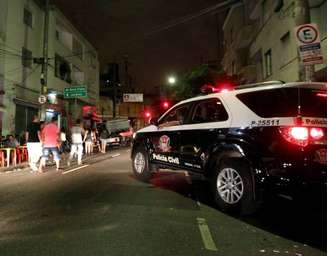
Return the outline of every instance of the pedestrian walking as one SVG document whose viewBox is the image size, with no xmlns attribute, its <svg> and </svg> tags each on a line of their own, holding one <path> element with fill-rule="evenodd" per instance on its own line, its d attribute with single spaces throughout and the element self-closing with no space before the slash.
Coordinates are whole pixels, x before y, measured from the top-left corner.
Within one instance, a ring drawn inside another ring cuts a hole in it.
<svg viewBox="0 0 328 256">
<path fill-rule="evenodd" d="M 29 165 L 32 170 L 34 172 L 38 170 L 37 164 L 39 161 L 42 154 L 41 135 L 41 131 L 39 119 L 37 115 L 34 115 L 32 121 L 29 125 L 26 132 L 25 133 L 25 140 L 27 144 L 28 158 Z"/>
<path fill-rule="evenodd" d="M 86 129 L 84 137 L 85 147 L 85 151 L 86 155 L 90 155 L 92 151 L 93 145 L 93 133 L 91 129 L 89 128 L 90 129 Z"/>
<path fill-rule="evenodd" d="M 92 129 L 93 135 L 93 139 L 92 152 L 93 154 L 94 147 L 97 147 L 98 148 L 98 152 L 100 152 L 101 151 L 99 137 L 98 130 L 95 128 Z"/>
<path fill-rule="evenodd" d="M 67 164 L 69 167 L 72 159 L 73 159 L 74 155 L 77 155 L 78 165 L 80 165 L 82 164 L 83 144 L 82 133 L 83 135 L 84 130 L 81 123 L 80 119 L 76 119 L 76 124 L 72 127 L 71 131 L 71 135 L 72 141 L 71 150 L 69 158 L 67 162 Z"/>
<path fill-rule="evenodd" d="M 49 157 L 49 154 L 52 153 L 54 159 L 56 164 L 56 168 L 57 172 L 59 170 L 60 158 L 59 150 L 60 142 L 60 133 L 59 129 L 57 125 L 57 118 L 55 117 L 53 118 L 52 118 L 51 122 L 45 125 L 41 131 L 41 139 L 43 147 L 43 154 L 41 159 L 39 168 L 39 172 L 43 172 L 43 166 L 44 168 Z"/>
<path fill-rule="evenodd" d="M 100 133 L 101 149 L 101 153 L 106 153 L 106 151 L 107 141 L 109 137 L 109 133 L 106 128 L 107 127 L 103 127 L 103 128 Z"/>
</svg>

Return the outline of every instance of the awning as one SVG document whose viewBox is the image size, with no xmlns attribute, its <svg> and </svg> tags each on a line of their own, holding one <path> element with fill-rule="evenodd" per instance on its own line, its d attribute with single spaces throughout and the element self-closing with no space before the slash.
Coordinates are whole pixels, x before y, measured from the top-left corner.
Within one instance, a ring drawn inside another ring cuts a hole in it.
<svg viewBox="0 0 328 256">
<path fill-rule="evenodd" d="M 18 98 L 14 98 L 14 100 L 13 100 L 15 104 L 22 105 L 27 107 L 36 108 L 40 108 L 40 104 L 38 103 L 25 100 Z"/>
</svg>

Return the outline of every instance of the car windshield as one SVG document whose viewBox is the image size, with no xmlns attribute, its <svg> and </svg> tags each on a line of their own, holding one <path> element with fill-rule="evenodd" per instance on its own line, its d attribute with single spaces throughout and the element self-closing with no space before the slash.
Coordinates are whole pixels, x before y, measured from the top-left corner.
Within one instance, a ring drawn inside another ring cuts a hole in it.
<svg viewBox="0 0 328 256">
<path fill-rule="evenodd" d="M 237 98 L 245 104 L 249 108 L 259 116 L 264 118 L 277 117 L 293 117 L 298 115 L 298 88 L 281 88 L 277 89 L 273 89 L 251 92 L 237 94 Z M 326 92 L 321 90 L 310 88 L 300 88 L 300 95 L 301 115 L 312 117 L 319 117 L 326 118 L 327 101 Z"/>
</svg>

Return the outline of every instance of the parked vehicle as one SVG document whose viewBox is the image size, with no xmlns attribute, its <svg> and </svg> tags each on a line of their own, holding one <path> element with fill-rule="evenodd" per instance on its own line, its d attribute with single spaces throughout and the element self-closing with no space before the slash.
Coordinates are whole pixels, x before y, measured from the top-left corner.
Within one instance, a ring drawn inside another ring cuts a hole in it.
<svg viewBox="0 0 328 256">
<path fill-rule="evenodd" d="M 107 143 L 110 146 L 119 146 L 126 143 L 128 137 L 132 137 L 129 120 L 127 119 L 114 119 L 112 120 L 104 122 L 106 123 L 101 123 L 97 125 L 97 128 L 100 134 L 104 129 L 108 132 L 108 136 Z"/>
<path fill-rule="evenodd" d="M 246 214 L 256 211 L 264 199 L 265 192 L 270 193 L 274 192 L 292 199 L 310 192 L 318 193 L 323 197 L 326 193 L 327 168 L 326 135 L 327 118 L 326 114 L 327 104 L 326 83 L 283 83 L 278 81 L 240 86 L 234 90 L 227 92 L 215 93 L 185 100 L 175 105 L 151 125 L 140 130 L 134 136 L 132 152 L 132 166 L 135 176 L 141 180 L 146 181 L 160 168 L 181 169 L 201 174 L 210 180 L 214 198 L 219 207 L 224 211 L 235 211 Z"/>
</svg>

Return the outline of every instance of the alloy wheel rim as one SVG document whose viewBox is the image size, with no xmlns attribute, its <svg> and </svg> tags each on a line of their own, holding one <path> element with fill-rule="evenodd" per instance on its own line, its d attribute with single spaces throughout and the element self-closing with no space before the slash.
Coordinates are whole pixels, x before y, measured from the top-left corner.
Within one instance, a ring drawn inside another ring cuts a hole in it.
<svg viewBox="0 0 328 256">
<path fill-rule="evenodd" d="M 138 152 L 135 157 L 134 161 L 134 165 L 135 169 L 137 172 L 137 173 L 141 174 L 144 170 L 145 166 L 145 160 L 144 155 L 140 152 Z"/>
<path fill-rule="evenodd" d="M 232 168 L 225 168 L 223 169 L 222 169 L 217 178 L 217 191 L 224 202 L 228 203 L 229 204 L 234 204 L 236 203 L 242 198 L 243 194 L 244 186 L 242 178 L 236 170 Z"/>
</svg>

